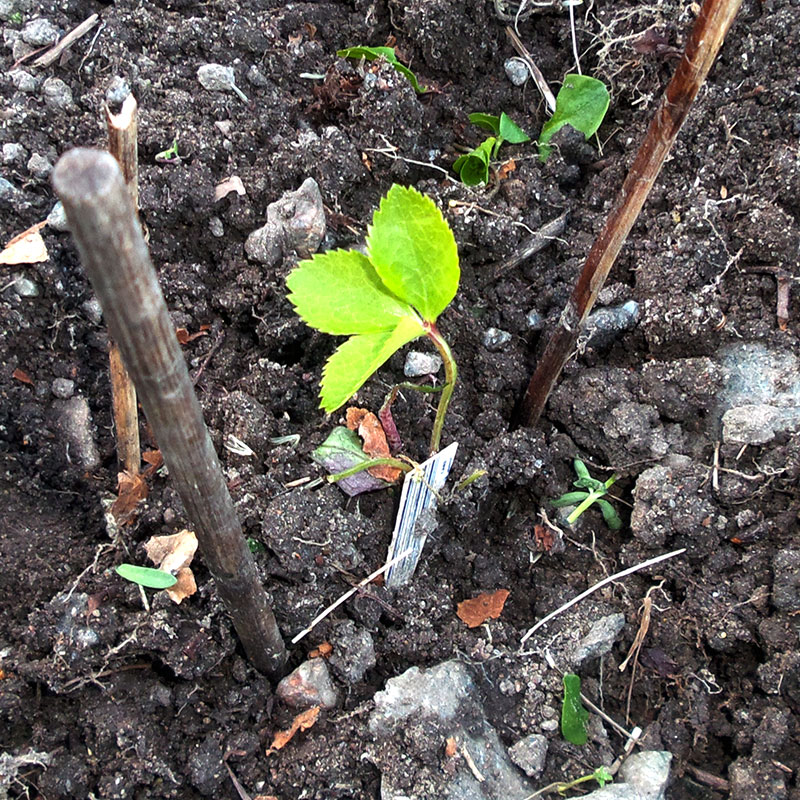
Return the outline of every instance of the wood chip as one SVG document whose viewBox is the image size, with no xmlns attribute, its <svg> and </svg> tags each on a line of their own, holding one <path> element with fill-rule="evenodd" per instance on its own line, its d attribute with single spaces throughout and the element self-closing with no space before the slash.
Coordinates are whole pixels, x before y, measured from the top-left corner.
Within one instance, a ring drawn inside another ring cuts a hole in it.
<svg viewBox="0 0 800 800">
<path fill-rule="evenodd" d="M 45 226 L 47 222 L 40 222 L 11 239 L 0 254 L 0 264 L 10 265 L 40 263 L 48 260 L 49 256 L 43 239 L 39 233 L 40 229 Z"/>
</svg>

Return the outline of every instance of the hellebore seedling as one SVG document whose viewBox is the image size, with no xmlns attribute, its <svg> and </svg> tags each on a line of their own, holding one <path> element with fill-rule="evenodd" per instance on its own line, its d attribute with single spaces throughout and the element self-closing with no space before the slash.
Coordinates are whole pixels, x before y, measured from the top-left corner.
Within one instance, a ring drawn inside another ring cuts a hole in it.
<svg viewBox="0 0 800 800">
<path fill-rule="evenodd" d="M 499 117 L 484 113 L 478 112 L 469 115 L 470 122 L 495 134 L 485 140 L 473 150 L 466 154 L 459 157 L 453 164 L 453 168 L 466 186 L 473 186 L 489 182 L 489 163 L 491 158 L 496 158 L 499 148 L 505 141 L 514 144 L 530 141 L 530 137 L 503 111 Z"/>
<path fill-rule="evenodd" d="M 544 124 L 538 141 L 540 162 L 546 161 L 552 149 L 547 144 L 556 132 L 566 124 L 582 132 L 587 140 L 597 131 L 604 118 L 610 103 L 609 93 L 602 81 L 585 75 L 575 74 L 568 74 L 556 98 L 556 107 L 552 117 Z"/>
<path fill-rule="evenodd" d="M 414 73 L 407 67 L 399 62 L 394 47 L 383 47 L 353 46 L 337 51 L 337 56 L 345 58 L 358 59 L 363 58 L 370 61 L 383 57 L 398 72 L 406 78 L 417 93 L 423 93 L 429 90 L 425 87 L 421 87 Z"/>
<path fill-rule="evenodd" d="M 564 695 L 562 704 L 561 725 L 561 731 L 564 738 L 571 743 L 577 745 L 585 745 L 588 739 L 586 725 L 589 716 L 587 710 L 582 706 L 580 691 L 581 682 L 579 675 L 568 673 L 563 676 Z"/>
<path fill-rule="evenodd" d="M 602 513 L 606 523 L 611 530 L 619 530 L 622 526 L 622 521 L 614 508 L 603 496 L 607 494 L 610 487 L 615 483 L 619 476 L 615 473 L 605 482 L 592 478 L 583 462 L 578 459 L 574 459 L 574 469 L 579 479 L 572 484 L 587 491 L 568 492 L 549 503 L 554 507 L 559 508 L 574 505 L 578 505 L 575 509 L 567 518 L 568 524 L 573 524 L 592 504 L 597 503 Z"/>
<path fill-rule="evenodd" d="M 431 438 L 431 453 L 438 450 L 445 415 L 457 378 L 456 362 L 448 345 L 436 326 L 436 321 L 455 296 L 460 278 L 459 258 L 453 233 L 432 199 L 412 188 L 393 185 L 374 214 L 366 239 L 367 255 L 355 250 L 336 250 L 318 254 L 302 262 L 287 276 L 288 298 L 301 318 L 311 327 L 328 334 L 350 336 L 328 360 L 323 369 L 319 406 L 329 413 L 341 407 L 390 356 L 406 344 L 422 336 L 428 336 L 444 361 L 445 377 Z"/>
<path fill-rule="evenodd" d="M 121 577 L 140 586 L 159 590 L 169 588 L 175 585 L 177 578 L 173 575 L 158 569 L 138 566 L 126 563 L 117 566 L 115 570 Z"/>
<path fill-rule="evenodd" d="M 178 164 L 181 163 L 182 159 L 178 152 L 178 139 L 175 138 L 171 146 L 168 148 L 156 154 L 154 158 L 157 163 L 174 163 Z"/>
</svg>

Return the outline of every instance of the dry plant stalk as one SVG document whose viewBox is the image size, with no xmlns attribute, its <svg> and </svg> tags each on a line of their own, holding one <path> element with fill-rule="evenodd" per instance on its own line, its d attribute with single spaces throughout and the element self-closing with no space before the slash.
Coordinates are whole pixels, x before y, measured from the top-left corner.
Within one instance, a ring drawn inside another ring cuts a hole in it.
<svg viewBox="0 0 800 800">
<path fill-rule="evenodd" d="M 125 471 L 134 476 L 138 474 L 141 462 L 137 399 L 135 388 L 126 369 L 118 346 L 114 340 L 109 339 L 109 364 L 113 414 L 116 433 L 118 458 Z M 132 199 L 134 209 L 138 213 L 138 144 L 137 104 L 133 94 L 128 94 L 118 113 L 114 114 L 106 103 L 105 107 L 106 121 L 109 141 L 108 149 L 118 162 Z"/>
<path fill-rule="evenodd" d="M 567 304 L 530 381 L 519 411 L 519 423 L 530 426 L 537 423 L 554 384 L 575 347 L 578 337 L 617 256 L 637 218 L 696 96 L 710 69 L 738 10 L 742 0 L 705 0 L 686 45 L 682 59 L 668 87 L 625 180 L 615 207 L 593 245 Z"/>
<path fill-rule="evenodd" d="M 182 499 L 203 556 L 247 654 L 255 667 L 272 677 L 280 677 L 286 660 L 285 647 L 241 528 L 182 353 L 130 197 L 117 162 L 108 152 L 78 148 L 63 155 L 53 172 L 53 185 L 65 208 L 69 226 L 104 313 L 111 334 L 119 344 L 173 482 Z"/>
</svg>

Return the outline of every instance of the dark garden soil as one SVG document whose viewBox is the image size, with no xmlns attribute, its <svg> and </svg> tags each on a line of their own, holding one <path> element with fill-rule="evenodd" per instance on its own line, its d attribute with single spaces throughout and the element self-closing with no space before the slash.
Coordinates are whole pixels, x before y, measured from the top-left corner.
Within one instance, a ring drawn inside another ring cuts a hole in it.
<svg viewBox="0 0 800 800">
<path fill-rule="evenodd" d="M 338 342 L 305 327 L 286 300 L 285 277 L 297 259 L 290 253 L 273 269 L 247 260 L 243 240 L 265 221 L 267 205 L 313 176 L 322 191 L 329 228 L 321 249 L 359 245 L 377 202 L 394 182 L 414 186 L 434 198 L 455 231 L 463 266 L 459 295 L 439 321 L 461 368 L 443 442 L 459 441 L 455 480 L 483 468 L 487 475 L 445 502 L 412 585 L 396 592 L 374 585 L 358 593 L 290 651 L 292 669 L 323 641 L 332 643 L 331 672 L 341 700 L 282 750 L 266 756 L 272 737 L 296 715 L 246 661 L 202 562 L 195 563 L 199 592 L 179 605 L 152 591 L 147 613 L 137 590 L 112 571 L 121 560 L 145 564 L 144 541 L 187 527 L 182 505 L 164 474 L 154 475 L 134 523 L 116 528 L 104 518 L 117 481 L 104 326 L 69 233 L 43 228 L 48 261 L 0 268 L 0 610 L 0 751 L 12 757 L 35 752 L 50 766 L 22 765 L 0 784 L 0 797 L 87 798 L 238 798 L 225 762 L 249 794 L 290 798 L 379 798 L 382 770 L 404 774 L 408 797 L 443 797 L 446 731 L 416 727 L 398 735 L 401 761 L 390 767 L 367 727 L 373 696 L 391 676 L 455 659 L 467 664 L 480 689 L 485 711 L 506 747 L 534 732 L 550 739 L 545 768 L 532 787 L 585 774 L 622 753 L 625 739 L 595 716 L 585 748 L 565 743 L 558 731 L 562 669 L 578 671 L 588 696 L 619 724 L 644 728 L 643 746 L 673 753 L 669 798 L 800 799 L 800 615 L 798 319 L 791 304 L 785 331 L 778 324 L 776 267 L 800 276 L 800 26 L 797 0 L 747 0 L 600 299 L 604 307 L 638 302 L 638 324 L 629 331 L 592 340 L 569 362 L 538 428 L 510 431 L 511 416 L 547 334 L 609 209 L 697 14 L 697 4 L 612 1 L 577 10 L 583 70 L 609 82 L 613 103 L 598 136 L 603 149 L 566 137 L 545 165 L 530 145 L 505 146 L 515 166 L 494 189 L 466 189 L 447 171 L 460 150 L 481 140 L 467 113 L 506 111 L 528 132 L 538 133 L 546 114 L 534 85 L 513 86 L 502 66 L 514 53 L 492 2 L 435 0 L 280 3 L 270 0 L 151 3 L 3 1 L 1 233 L 4 241 L 47 217 L 55 203 L 48 166 L 72 146 L 104 146 L 102 102 L 112 77 L 126 77 L 140 105 L 140 211 L 175 326 L 206 333 L 184 347 L 210 429 L 286 640 L 385 559 L 399 492 L 393 489 L 348 500 L 337 487 L 299 484 L 322 474 L 309 457 L 344 413 L 327 418 L 316 407 L 321 366 Z M 614 533 L 592 509 L 571 529 L 546 502 L 570 489 L 575 455 L 601 477 L 622 474 L 612 492 L 625 524 Z M 520 21 L 521 38 L 554 88 L 573 66 L 567 14 L 555 10 Z M 24 24 L 40 16 L 67 32 L 96 11 L 101 22 L 51 67 L 16 66 Z M 519 653 L 520 638 L 538 619 L 609 574 L 679 547 L 687 553 L 610 585 L 538 631 Z M 410 393 L 395 404 L 407 455 L 424 459 L 433 415 L 430 395 Z M 341 46 L 393 42 L 430 92 L 420 96 L 388 65 L 349 63 L 334 56 Z M 546 249 L 494 280 L 492 270 L 535 230 L 567 210 L 567 231 Z M 607 654 L 572 664 L 575 647 L 596 620 L 622 612 L 626 623 Z M 503 587 L 511 593 L 500 618 L 470 630 L 455 614 L 460 601 Z M 399 353 L 366 385 L 353 402 L 376 411 L 390 385 L 402 379 L 405 353 Z M 195 72 L 204 63 L 230 65 L 247 100 L 201 88 Z M 618 669 L 635 640 L 646 596 L 653 606 L 635 671 Z M 214 187 L 237 174 L 247 191 L 214 202 Z M 177 139 L 181 163 L 156 163 L 155 156 Z M 231 433 L 253 449 L 248 458 L 225 449 Z M 542 509 L 562 532 L 543 526 Z M 142 426 L 145 447 L 158 446 Z"/>
</svg>

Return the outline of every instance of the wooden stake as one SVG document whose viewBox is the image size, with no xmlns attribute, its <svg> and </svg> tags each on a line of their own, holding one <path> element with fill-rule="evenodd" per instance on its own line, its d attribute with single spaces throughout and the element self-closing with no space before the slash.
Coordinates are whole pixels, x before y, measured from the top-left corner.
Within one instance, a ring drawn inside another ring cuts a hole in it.
<svg viewBox="0 0 800 800">
<path fill-rule="evenodd" d="M 519 411 L 519 423 L 530 426 L 537 423 L 554 384 L 575 346 L 586 319 L 653 185 L 696 96 L 709 71 L 738 10 L 742 0 L 705 0 L 686 45 L 682 59 L 668 87 L 623 185 L 616 205 L 590 252 L 568 302 L 531 379 Z"/>
<path fill-rule="evenodd" d="M 69 226 L 104 313 L 110 332 L 119 345 L 173 481 L 196 533 L 201 550 L 247 654 L 254 665 L 271 677 L 281 676 L 287 653 L 273 614 L 247 546 L 180 349 L 130 197 L 116 160 L 109 153 L 77 148 L 64 154 L 53 172 L 53 185 L 65 208 Z"/>
<path fill-rule="evenodd" d="M 112 404 L 117 443 L 117 452 L 119 461 L 128 473 L 135 476 L 140 471 L 141 459 L 136 391 L 124 365 L 118 345 L 112 338 L 109 342 L 109 363 L 112 397 Z M 106 103 L 105 109 L 109 143 L 108 148 L 119 164 L 138 216 L 138 185 L 137 104 L 133 94 L 128 94 L 118 114 L 114 114 Z"/>
</svg>

